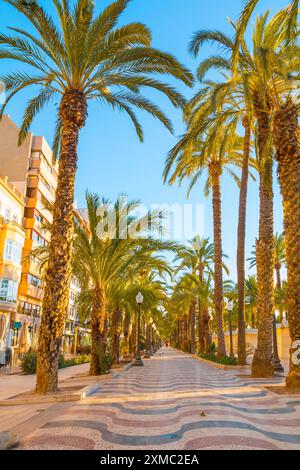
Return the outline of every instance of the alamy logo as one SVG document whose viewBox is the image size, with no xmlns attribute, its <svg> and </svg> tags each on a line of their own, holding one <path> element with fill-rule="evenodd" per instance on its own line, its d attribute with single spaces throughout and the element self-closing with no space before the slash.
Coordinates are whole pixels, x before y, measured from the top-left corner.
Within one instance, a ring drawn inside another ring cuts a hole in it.
<svg viewBox="0 0 300 470">
<path fill-rule="evenodd" d="M 291 359 L 293 364 L 297 366 L 300 365 L 300 340 L 297 340 L 293 342 L 292 347 L 292 354 Z"/>
<path fill-rule="evenodd" d="M 104 204 L 98 208 L 97 215 L 99 219 L 97 226 L 97 234 L 100 239 L 125 239 L 129 238 L 134 239 L 147 239 L 155 234 L 164 239 L 181 241 L 191 239 L 196 236 L 204 237 L 204 206 L 201 204 L 171 204 L 153 204 L 148 208 L 140 203 L 129 215 L 126 195 L 118 199 L 118 212 L 108 204 Z M 128 217 L 132 219 L 128 225 Z"/>
</svg>

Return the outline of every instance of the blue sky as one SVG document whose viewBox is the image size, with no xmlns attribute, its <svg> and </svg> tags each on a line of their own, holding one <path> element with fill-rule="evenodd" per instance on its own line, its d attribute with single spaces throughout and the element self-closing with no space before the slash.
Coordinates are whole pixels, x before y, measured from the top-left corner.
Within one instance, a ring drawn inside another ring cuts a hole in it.
<svg viewBox="0 0 300 470">
<path fill-rule="evenodd" d="M 90 107 L 87 125 L 81 132 L 79 148 L 79 164 L 76 185 L 76 196 L 79 206 L 83 206 L 85 193 L 87 188 L 113 200 L 122 192 L 128 194 L 129 198 L 139 199 L 148 206 L 155 203 L 174 204 L 186 204 L 186 185 L 180 188 L 163 185 L 162 178 L 163 165 L 167 153 L 184 129 L 180 111 L 174 109 L 162 95 L 151 93 L 151 97 L 165 110 L 174 123 L 175 136 L 170 135 L 159 122 L 147 115 L 140 115 L 145 135 L 145 142 L 141 145 L 136 136 L 132 125 L 126 116 L 94 105 Z M 153 32 L 153 46 L 172 53 L 194 72 L 199 61 L 212 52 L 209 47 L 203 49 L 198 59 L 192 58 L 187 51 L 187 46 L 194 32 L 201 29 L 218 29 L 230 33 L 231 29 L 227 21 L 227 16 L 236 21 L 243 4 L 242 0 L 156 0 L 132 0 L 120 22 L 143 21 Z M 229 264 L 232 279 L 236 279 L 235 266 L 238 189 L 233 181 L 225 175 L 222 180 L 223 196 L 223 230 L 224 252 L 230 257 Z M 257 183 L 250 183 L 247 228 L 247 256 L 257 236 L 258 224 L 258 192 Z M 55 118 L 55 107 L 49 107 L 46 112 L 41 113 L 32 126 L 32 132 L 37 135 L 44 135 L 51 145 Z M 212 238 L 212 213 L 210 200 L 204 199 L 202 181 L 194 188 L 188 202 L 205 205 L 205 220 L 204 235 Z M 27 22 L 8 5 L 0 0 L 0 30 L 4 32 L 7 26 L 22 27 L 29 27 Z M 16 123 L 20 124 L 26 99 L 33 95 L 30 90 L 22 93 L 8 105 L 7 112 Z M 289 0 L 262 0 L 256 12 L 261 13 L 270 8 L 273 13 L 287 4 Z M 282 221 L 281 198 L 276 180 L 275 195 L 275 231 L 282 231 Z M 8 61 L 0 61 L 0 75 L 21 67 Z M 95 0 L 97 11 L 108 4 L 109 0 Z M 192 91 L 179 84 L 178 87 L 187 97 L 191 97 Z M 51 12 L 49 0 L 41 1 Z"/>
</svg>

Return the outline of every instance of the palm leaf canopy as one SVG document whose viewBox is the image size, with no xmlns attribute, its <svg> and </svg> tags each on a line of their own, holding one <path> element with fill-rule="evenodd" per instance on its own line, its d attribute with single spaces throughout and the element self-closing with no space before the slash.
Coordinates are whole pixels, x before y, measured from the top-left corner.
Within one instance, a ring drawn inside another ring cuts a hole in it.
<svg viewBox="0 0 300 470">
<path fill-rule="evenodd" d="M 6 104 L 1 109 L 1 116 L 7 104 L 18 92 L 30 86 L 36 86 L 38 90 L 33 98 L 28 102 L 20 132 L 20 144 L 24 139 L 34 118 L 54 98 L 74 90 L 84 93 L 87 100 L 96 100 L 101 103 L 127 113 L 131 119 L 141 140 L 143 136 L 142 128 L 133 110 L 134 107 L 148 112 L 158 119 L 172 132 L 172 124 L 161 109 L 140 93 L 143 88 L 155 89 L 165 94 L 177 108 L 184 106 L 185 100 L 174 88 L 158 78 L 160 76 L 172 76 L 190 86 L 194 80 L 192 74 L 171 55 L 151 47 L 151 33 L 144 24 L 136 22 L 117 27 L 119 19 L 131 0 L 116 0 L 97 15 L 95 9 L 95 2 L 91 0 L 77 0 L 73 3 L 66 0 L 51 0 L 56 13 L 56 18 L 49 15 L 39 0 L 3 0 L 22 14 L 30 22 L 33 33 L 14 27 L 9 28 L 13 34 L 0 34 L 0 59 L 8 59 L 19 62 L 23 69 L 0 77 L 6 86 L 7 94 Z M 54 147 L 54 151 L 58 152 L 60 139 L 61 123 L 58 117 Z"/>
<path fill-rule="evenodd" d="M 87 193 L 87 207 L 89 230 L 80 225 L 75 227 L 75 233 L 73 263 L 73 271 L 80 279 L 85 292 L 84 297 L 89 289 L 91 293 L 95 287 L 102 289 L 107 299 L 123 295 L 124 288 L 127 292 L 130 285 L 137 284 L 137 277 L 142 280 L 155 272 L 158 277 L 165 275 L 171 275 L 171 270 L 162 253 L 166 251 L 177 252 L 180 247 L 177 243 L 147 236 L 148 232 L 148 225 L 144 223 L 143 218 L 135 216 L 134 211 L 139 205 L 139 201 L 129 201 L 126 205 L 126 211 L 124 204 L 119 202 L 114 205 L 100 199 L 98 195 Z M 99 224 L 105 228 L 107 224 L 103 220 L 104 216 L 107 221 L 113 218 L 117 223 L 118 229 L 126 227 L 128 231 L 127 236 L 120 237 L 119 229 L 114 233 L 107 231 L 104 237 L 99 231 Z M 132 226 L 140 228 L 144 225 L 144 231 L 139 232 L 139 236 L 130 236 L 130 230 Z M 158 215 L 150 213 L 149 217 L 155 220 Z"/>
<path fill-rule="evenodd" d="M 259 4 L 259 0 L 247 0 L 239 18 L 237 24 L 236 29 L 236 33 L 234 43 L 233 66 L 233 70 L 235 70 L 237 66 L 240 47 L 244 44 L 244 38 L 245 32 L 248 26 L 255 9 Z M 284 39 L 286 44 L 290 44 L 294 42 L 297 35 L 297 24 L 299 8 L 299 0 L 292 0 L 283 11 L 284 16 L 282 24 L 284 27 L 283 31 Z"/>
</svg>

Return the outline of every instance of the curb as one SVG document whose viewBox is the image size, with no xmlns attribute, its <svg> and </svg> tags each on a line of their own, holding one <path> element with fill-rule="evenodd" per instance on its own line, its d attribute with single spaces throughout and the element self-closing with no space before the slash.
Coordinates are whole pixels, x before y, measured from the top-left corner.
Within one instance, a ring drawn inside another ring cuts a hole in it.
<svg viewBox="0 0 300 470">
<path fill-rule="evenodd" d="M 0 450 L 8 450 L 12 448 L 19 440 L 17 435 L 11 432 L 1 432 L 0 435 Z"/>
<path fill-rule="evenodd" d="M 27 398 L 21 398 L 9 399 L 0 400 L 0 407 L 5 406 L 14 406 L 21 405 L 38 404 L 53 403 L 64 402 L 81 401 L 88 397 L 97 391 L 101 388 L 101 382 L 107 378 L 117 378 L 121 374 L 127 371 L 132 367 L 132 363 L 128 363 L 124 368 L 118 372 L 111 371 L 109 374 L 100 377 L 96 379 L 96 381 L 91 384 L 84 387 L 76 393 L 64 394 L 66 395 L 39 396 Z M 0 442 L 0 450 L 1 448 L 1 440 Z"/>
<path fill-rule="evenodd" d="M 212 366 L 213 367 L 223 370 L 231 370 L 235 371 L 244 370 L 250 370 L 250 366 L 248 365 L 244 366 L 236 365 L 237 366 L 231 365 L 227 365 L 221 364 L 205 359 L 202 358 L 196 355 L 192 355 L 191 357 L 199 361 L 207 364 Z"/>
</svg>

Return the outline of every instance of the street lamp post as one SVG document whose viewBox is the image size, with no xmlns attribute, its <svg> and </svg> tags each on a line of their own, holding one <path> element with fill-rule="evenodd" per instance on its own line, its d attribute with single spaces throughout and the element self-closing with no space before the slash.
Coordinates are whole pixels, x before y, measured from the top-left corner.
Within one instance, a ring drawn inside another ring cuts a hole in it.
<svg viewBox="0 0 300 470">
<path fill-rule="evenodd" d="M 229 320 L 230 338 L 230 357 L 232 358 L 234 357 L 233 344 L 233 339 L 232 322 L 232 313 L 234 306 L 232 301 L 229 301 L 227 305 L 227 309 L 229 313 Z"/>
<path fill-rule="evenodd" d="M 284 369 L 281 363 L 278 352 L 277 332 L 277 322 L 275 313 L 274 312 L 273 321 L 273 356 L 272 361 L 274 370 L 277 372 L 284 372 Z"/>
<path fill-rule="evenodd" d="M 137 345 L 137 349 L 135 361 L 133 362 L 133 366 L 141 367 L 145 365 L 144 364 L 141 358 L 141 306 L 143 302 L 143 295 L 139 292 L 136 298 L 136 301 L 138 305 L 138 326 Z"/>
</svg>

